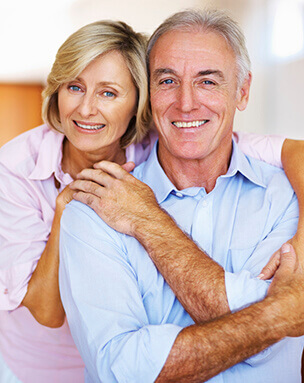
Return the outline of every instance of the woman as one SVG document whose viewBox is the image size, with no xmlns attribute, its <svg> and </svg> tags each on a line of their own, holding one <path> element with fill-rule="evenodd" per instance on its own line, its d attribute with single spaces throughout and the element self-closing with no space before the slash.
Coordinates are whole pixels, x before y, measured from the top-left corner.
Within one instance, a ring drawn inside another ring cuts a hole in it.
<svg viewBox="0 0 304 383">
<path fill-rule="evenodd" d="M 83 364 L 71 338 L 60 299 L 58 285 L 58 242 L 60 218 L 65 205 L 72 199 L 72 193 L 68 186 L 79 171 L 101 160 L 108 160 L 123 164 L 129 160 L 137 164 L 147 157 L 156 136 L 145 137 L 150 121 L 145 63 L 145 38 L 121 22 L 100 21 L 86 26 L 76 32 L 59 49 L 43 95 L 43 116 L 46 124 L 17 137 L 0 150 L 0 178 L 5 181 L 0 184 L 0 244 L 1 248 L 0 269 L 0 352 L 4 359 L 2 368 L 0 363 L 0 382 L 47 383 L 83 382 Z"/>
<path fill-rule="evenodd" d="M 46 124 L 23 134 L 4 146 L 0 153 L 0 171 L 2 182 L 0 188 L 1 221 L 0 226 L 1 259 L 0 278 L 1 293 L 0 304 L 0 353 L 15 376 L 24 383 L 57 382 L 83 382 L 83 363 L 72 341 L 59 296 L 58 279 L 58 243 L 60 218 L 64 207 L 72 198 L 72 192 L 67 186 L 80 170 L 104 159 L 123 164 L 127 161 L 139 162 L 144 159 L 152 143 L 147 139 L 140 145 L 135 143 L 142 140 L 146 134 L 150 121 L 145 63 L 145 38 L 121 22 L 101 21 L 83 27 L 67 39 L 58 52 L 43 94 L 43 116 Z"/>
</svg>

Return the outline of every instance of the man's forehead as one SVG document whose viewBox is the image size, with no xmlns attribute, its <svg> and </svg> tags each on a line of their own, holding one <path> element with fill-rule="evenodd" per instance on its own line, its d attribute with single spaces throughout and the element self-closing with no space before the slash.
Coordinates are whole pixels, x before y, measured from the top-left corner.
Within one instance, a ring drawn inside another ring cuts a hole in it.
<svg viewBox="0 0 304 383">
<path fill-rule="evenodd" d="M 150 58 L 150 66 L 151 74 L 156 71 L 156 74 L 173 71 L 184 66 L 192 67 L 194 72 L 198 74 L 202 71 L 213 70 L 221 70 L 227 59 L 235 61 L 235 55 L 232 49 L 223 36 L 213 31 L 198 31 L 194 32 L 182 31 L 169 31 L 162 35 L 156 42 L 151 51 Z"/>
</svg>

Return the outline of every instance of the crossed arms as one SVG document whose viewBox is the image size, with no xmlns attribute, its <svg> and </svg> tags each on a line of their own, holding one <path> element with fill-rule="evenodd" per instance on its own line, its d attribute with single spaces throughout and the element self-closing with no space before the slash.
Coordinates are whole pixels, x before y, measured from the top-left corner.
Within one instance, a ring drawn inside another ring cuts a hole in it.
<svg viewBox="0 0 304 383">
<path fill-rule="evenodd" d="M 289 322 L 280 311 L 281 300 L 268 299 L 241 312 L 218 319 L 207 324 L 201 324 L 202 322 L 229 312 L 224 282 L 224 270 L 204 253 L 181 231 L 177 229 L 172 219 L 165 213 L 160 211 L 151 192 L 127 174 L 120 175 L 115 175 L 115 186 L 112 190 L 117 190 L 118 184 L 116 180 L 127 180 L 127 184 L 136 192 L 143 187 L 145 197 L 144 202 L 139 199 L 131 202 L 138 207 L 139 214 L 134 221 L 126 211 L 121 212 L 123 203 L 121 196 L 125 195 L 130 199 L 129 189 L 120 194 L 119 207 L 115 205 L 116 196 L 106 205 L 100 202 L 100 198 L 95 199 L 90 196 L 85 202 L 92 206 L 105 220 L 110 219 L 116 229 L 130 235 L 134 235 L 144 246 L 155 264 L 178 297 L 185 308 L 197 324 L 183 329 L 179 329 L 173 338 L 175 343 L 167 349 L 168 357 L 158 377 L 158 381 L 203 381 L 236 363 L 259 351 L 290 333 L 290 328 L 285 321 Z M 280 331 L 271 325 L 274 332 L 269 331 L 269 326 L 273 318 L 273 309 L 277 313 L 281 324 Z M 201 277 L 198 289 L 198 283 L 188 283 L 189 278 L 195 282 L 203 270 L 207 278 L 201 285 Z M 169 241 L 164 240 L 164 233 L 168 236 L 174 236 L 174 245 L 170 247 Z M 178 257 L 178 268 L 172 252 L 179 254 L 182 250 L 183 257 Z M 107 187 L 112 181 L 106 174 L 106 179 L 101 183 Z M 186 271 L 190 269 L 197 270 L 197 278 Z M 104 345 L 104 350 L 108 347 L 114 348 L 112 341 Z M 135 378 L 140 381 L 140 367 L 136 372 Z M 117 274 L 120 280 L 122 273 L 118 267 Z M 106 166 L 106 173 L 113 173 Z M 117 219 L 116 212 L 117 207 L 120 220 Z M 236 339 L 236 343 L 229 342 L 232 338 Z M 85 347 L 83 356 L 89 351 Z M 137 327 L 142 328 L 140 319 Z M 139 295 L 138 291 L 134 291 L 134 296 Z M 91 175 L 87 173 L 86 178 L 90 179 Z M 214 344 L 222 346 L 215 349 Z M 94 300 L 90 300 L 90 304 L 94 305 Z M 285 332 L 282 336 L 282 330 L 285 326 Z M 215 286 L 219 293 L 214 293 Z M 87 193 L 81 196 L 88 197 Z M 98 251 L 97 246 L 93 252 Z M 183 270 L 179 275 L 178 270 Z M 150 326 L 148 321 L 145 326 Z M 107 273 L 103 270 L 103 276 Z M 88 360 L 88 366 L 92 363 Z M 184 359 L 186 355 L 187 364 Z"/>
</svg>

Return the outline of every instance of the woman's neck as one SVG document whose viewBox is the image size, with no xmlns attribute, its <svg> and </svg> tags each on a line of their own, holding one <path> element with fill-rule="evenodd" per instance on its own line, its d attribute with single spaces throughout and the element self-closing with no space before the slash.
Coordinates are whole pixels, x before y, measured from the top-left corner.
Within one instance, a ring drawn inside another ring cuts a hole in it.
<svg viewBox="0 0 304 383">
<path fill-rule="evenodd" d="M 84 152 L 80 150 L 75 147 L 65 138 L 63 142 L 63 146 L 62 167 L 63 172 L 70 174 L 73 179 L 75 179 L 77 174 L 82 170 L 86 168 L 92 168 L 94 164 L 100 161 L 105 160 L 117 163 L 121 165 L 126 162 L 125 150 L 119 147 L 114 150 L 112 146 L 108 148 L 104 148 L 97 152 Z"/>
</svg>

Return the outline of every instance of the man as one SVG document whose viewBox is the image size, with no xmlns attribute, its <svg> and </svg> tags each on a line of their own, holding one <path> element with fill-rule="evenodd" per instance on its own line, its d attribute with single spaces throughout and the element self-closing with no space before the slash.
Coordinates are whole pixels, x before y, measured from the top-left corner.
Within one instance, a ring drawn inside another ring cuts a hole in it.
<svg viewBox="0 0 304 383">
<path fill-rule="evenodd" d="M 249 61 L 242 34 L 233 21 L 220 12 L 201 13 L 189 11 L 175 14 L 161 25 L 149 40 L 148 55 L 152 113 L 159 135 L 159 141 L 146 163 L 135 169 L 134 178 L 117 165 L 105 162 L 100 164 L 99 170 L 87 170 L 81 175 L 102 185 L 76 181 L 72 187 L 87 193 L 78 192 L 76 198 L 87 203 L 102 217 L 104 222 L 87 206 L 72 201 L 62 218 L 60 282 L 62 297 L 73 336 L 86 365 L 88 382 L 197 382 L 209 379 L 213 382 L 300 382 L 300 359 L 303 343 L 300 338 L 286 338 L 273 346 L 269 346 L 287 336 L 303 335 L 302 310 L 303 266 L 296 263 L 293 249 L 285 245 L 282 250 L 282 263 L 265 300 L 242 309 L 265 298 L 269 283 L 257 278 L 268 257 L 296 232 L 298 212 L 297 201 L 283 173 L 277 169 L 245 157 L 231 140 L 235 109 L 244 110 L 247 104 L 251 80 Z M 173 217 L 180 229 L 166 211 Z"/>
</svg>

